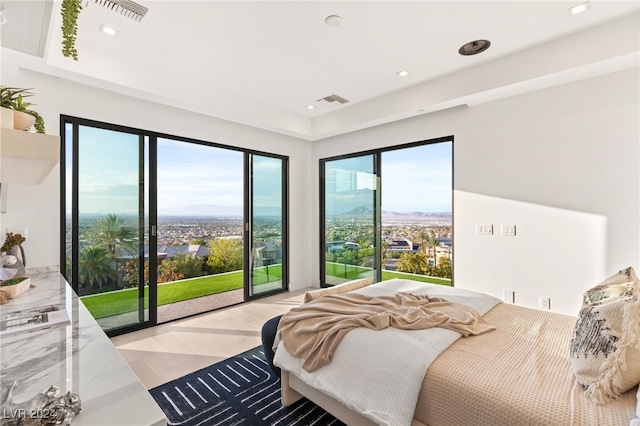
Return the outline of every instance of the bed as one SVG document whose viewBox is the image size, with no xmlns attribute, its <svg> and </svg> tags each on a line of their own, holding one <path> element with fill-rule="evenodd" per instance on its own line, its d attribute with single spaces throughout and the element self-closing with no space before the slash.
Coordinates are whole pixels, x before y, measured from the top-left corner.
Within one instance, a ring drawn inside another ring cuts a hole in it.
<svg viewBox="0 0 640 426">
<path fill-rule="evenodd" d="M 305 396 L 348 425 L 438 426 L 443 425 L 640 425 L 636 416 L 640 406 L 637 400 L 639 378 L 635 374 L 630 380 L 636 384 L 603 403 L 595 403 L 580 383 L 576 360 L 569 356 L 576 327 L 576 317 L 504 303 L 490 296 L 449 287 L 435 286 L 408 280 L 392 280 L 368 286 L 350 283 L 335 291 L 345 291 L 377 297 L 402 292 L 429 294 L 473 306 L 495 330 L 480 335 L 462 338 L 449 330 L 435 329 L 410 331 L 391 329 L 378 330 L 358 329 L 349 332 L 337 348 L 330 363 L 311 373 L 302 368 L 302 360 L 292 356 L 280 341 L 277 347 L 274 363 L 282 370 L 282 403 L 287 406 Z M 640 360 L 640 348 L 637 334 L 639 322 L 633 331 L 638 357 L 623 367 L 640 372 L 640 367 L 633 363 Z M 633 287 L 636 292 L 630 300 L 639 303 L 637 294 L 640 284 L 630 279 L 625 289 Z M 600 292 L 595 305 L 604 303 Z M 434 345 L 439 347 L 435 353 L 428 353 Z M 319 294 L 324 295 L 328 290 L 320 290 Z"/>
</svg>

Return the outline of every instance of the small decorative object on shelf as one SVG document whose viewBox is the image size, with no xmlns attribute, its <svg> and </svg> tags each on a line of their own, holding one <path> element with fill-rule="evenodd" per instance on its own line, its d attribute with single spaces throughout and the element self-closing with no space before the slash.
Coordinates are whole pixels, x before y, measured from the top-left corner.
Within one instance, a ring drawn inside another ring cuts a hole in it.
<svg viewBox="0 0 640 426">
<path fill-rule="evenodd" d="M 31 286 L 31 281 L 29 277 L 23 276 L 24 272 L 24 252 L 21 245 L 26 239 L 21 234 L 8 232 L 4 243 L 0 248 L 1 255 L 0 256 L 0 305 L 7 303 L 9 299 L 15 298 L 26 292 Z"/>
<path fill-rule="evenodd" d="M 25 276 L 21 276 L 8 279 L 0 282 L 0 305 L 7 303 L 9 299 L 13 299 L 19 296 L 28 291 L 31 286 L 31 279 Z"/>
<path fill-rule="evenodd" d="M 30 109 L 31 103 L 24 101 L 24 98 L 34 95 L 28 89 L 0 86 L 0 107 L 13 110 L 13 128 L 19 130 L 27 130 L 33 125 L 38 133 L 45 134 L 45 128 L 44 121 L 38 112 Z"/>
<path fill-rule="evenodd" d="M 80 413 L 81 409 L 81 402 L 80 398 L 77 394 L 69 392 L 63 395 L 58 396 L 60 392 L 58 387 L 52 385 L 45 392 L 39 393 L 29 400 L 18 404 L 13 404 L 13 392 L 17 382 L 13 381 L 10 385 L 3 384 L 2 388 L 4 389 L 0 398 L 0 403 L 2 407 L 2 415 L 0 422 L 3 426 L 17 426 L 28 425 L 39 426 L 70 425 L 74 417 Z"/>
<path fill-rule="evenodd" d="M 26 266 L 26 260 L 24 252 L 22 245 L 27 239 L 19 233 L 7 232 L 5 241 L 0 249 L 0 253 L 15 256 L 18 262 L 16 268 L 18 269 L 18 273 L 24 273 L 24 266 Z M 6 261 L 2 264 L 5 265 Z"/>
<path fill-rule="evenodd" d="M 6 232 L 6 236 L 5 241 L 1 247 L 0 252 L 7 252 L 15 246 L 19 246 L 27 240 L 19 233 Z"/>
</svg>

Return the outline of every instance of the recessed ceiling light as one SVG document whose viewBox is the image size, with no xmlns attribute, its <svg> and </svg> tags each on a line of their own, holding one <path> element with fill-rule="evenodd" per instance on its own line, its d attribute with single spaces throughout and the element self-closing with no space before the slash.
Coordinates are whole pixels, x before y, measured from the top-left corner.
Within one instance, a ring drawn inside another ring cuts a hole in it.
<svg viewBox="0 0 640 426">
<path fill-rule="evenodd" d="M 341 23 L 342 18 L 340 16 L 336 15 L 330 15 L 325 18 L 325 22 L 327 26 L 334 27 L 339 26 Z"/>
<path fill-rule="evenodd" d="M 316 107 L 313 105 L 307 105 L 306 108 L 310 110 L 314 109 Z"/>
<path fill-rule="evenodd" d="M 406 70 L 402 70 L 396 73 L 396 74 L 401 77 L 405 77 L 405 76 L 409 75 L 409 72 Z"/>
<path fill-rule="evenodd" d="M 459 54 L 466 56 L 474 55 L 483 52 L 489 48 L 491 44 L 491 42 L 487 40 L 476 40 L 465 44 L 459 48 Z"/>
<path fill-rule="evenodd" d="M 111 27 L 102 24 L 99 29 L 102 32 L 111 36 L 115 36 L 118 32 L 117 30 Z"/>
<path fill-rule="evenodd" d="M 586 11 L 590 8 L 590 3 L 591 2 L 587 1 L 586 2 L 579 4 L 568 9 L 569 11 L 569 15 L 572 16 L 582 13 Z"/>
</svg>

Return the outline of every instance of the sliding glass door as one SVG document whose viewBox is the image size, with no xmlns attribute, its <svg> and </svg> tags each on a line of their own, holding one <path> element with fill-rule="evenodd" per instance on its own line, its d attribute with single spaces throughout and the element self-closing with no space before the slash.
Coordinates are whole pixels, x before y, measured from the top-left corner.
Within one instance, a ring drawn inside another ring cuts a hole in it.
<svg viewBox="0 0 640 426">
<path fill-rule="evenodd" d="M 385 151 L 381 153 L 382 209 L 383 266 L 381 280 L 403 277 L 442 284 L 450 284 L 452 276 L 453 245 L 452 206 L 452 182 L 453 178 L 452 141 L 438 142 Z"/>
<path fill-rule="evenodd" d="M 243 238 L 243 152 L 168 138 L 157 138 L 157 206 L 158 324 L 183 317 L 239 303 L 244 301 Z"/>
<path fill-rule="evenodd" d="M 128 128 L 71 117 L 62 117 L 64 139 L 61 175 L 63 251 L 61 257 L 65 276 L 91 313 L 111 336 L 242 302 L 288 289 L 287 198 L 287 158 Z"/>
<path fill-rule="evenodd" d="M 403 278 L 446 285 L 452 284 L 453 238 L 452 214 L 453 184 L 453 139 L 449 137 L 434 140 L 389 147 L 376 151 L 320 160 L 321 204 L 320 239 L 321 267 L 320 280 L 324 287 L 363 277 L 372 277 L 374 282 L 396 278 Z"/>
<path fill-rule="evenodd" d="M 364 155 L 355 157 L 331 160 L 321 162 L 323 205 L 322 237 L 323 243 L 321 252 L 323 260 L 322 284 L 335 285 L 350 280 L 367 277 L 376 278 L 379 265 L 377 253 L 378 247 L 377 230 L 379 222 L 379 212 L 377 200 L 379 192 L 376 159 L 375 155 Z"/>
<path fill-rule="evenodd" d="M 287 275 L 287 259 L 286 197 L 286 162 L 279 158 L 250 154 L 248 158 L 248 167 L 250 171 L 248 206 L 248 215 L 250 219 L 247 224 L 248 238 L 251 243 L 249 256 L 250 282 L 247 288 L 249 297 L 284 289 Z"/>
<path fill-rule="evenodd" d="M 67 186 L 64 191 L 67 196 L 65 216 L 65 253 L 66 277 L 103 329 L 108 330 L 138 326 L 150 320 L 150 299 L 140 275 L 143 270 L 149 229 L 147 196 L 145 190 L 149 142 L 144 136 L 102 128 L 66 123 L 65 128 Z"/>
</svg>

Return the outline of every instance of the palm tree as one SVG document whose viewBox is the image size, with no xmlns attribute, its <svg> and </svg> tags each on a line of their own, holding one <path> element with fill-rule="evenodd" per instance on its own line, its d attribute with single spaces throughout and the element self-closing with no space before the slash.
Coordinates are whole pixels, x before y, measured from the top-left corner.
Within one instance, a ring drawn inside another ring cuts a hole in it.
<svg viewBox="0 0 640 426">
<path fill-rule="evenodd" d="M 389 248 L 389 244 L 387 240 L 383 240 L 381 244 L 382 267 L 382 269 L 386 269 L 385 266 L 385 261 L 388 249 Z"/>
<path fill-rule="evenodd" d="M 427 238 L 427 244 L 429 248 L 429 253 L 433 258 L 433 264 L 435 267 L 436 263 L 436 248 L 438 245 L 438 239 L 434 231 L 432 230 L 431 230 L 428 237 Z"/>
<path fill-rule="evenodd" d="M 80 251 L 78 261 L 78 267 L 79 281 L 89 286 L 93 287 L 97 284 L 99 288 L 110 279 L 114 277 L 115 267 L 114 256 L 110 251 L 102 247 L 96 246 L 87 246 Z"/>
<path fill-rule="evenodd" d="M 424 231 L 420 231 L 417 236 L 417 240 L 419 241 L 421 249 L 422 248 L 424 248 L 426 254 L 428 254 L 428 246 L 426 245 L 427 237 L 425 232 Z"/>
<path fill-rule="evenodd" d="M 96 220 L 89 231 L 88 239 L 94 244 L 101 246 L 107 247 L 110 252 L 115 255 L 117 247 L 121 247 L 134 256 L 136 255 L 136 247 L 133 239 L 136 235 L 135 229 L 125 223 L 123 219 L 114 214 L 108 214 L 105 218 Z"/>
</svg>

